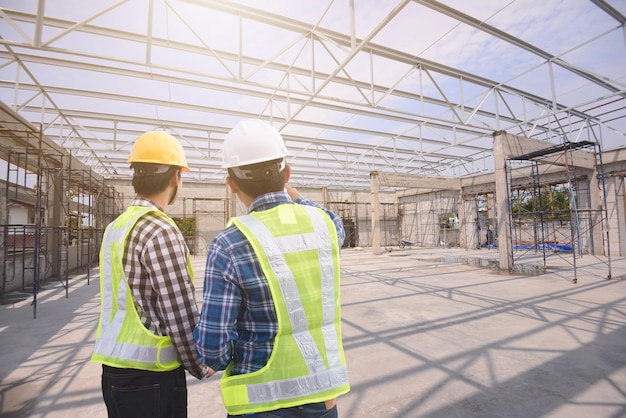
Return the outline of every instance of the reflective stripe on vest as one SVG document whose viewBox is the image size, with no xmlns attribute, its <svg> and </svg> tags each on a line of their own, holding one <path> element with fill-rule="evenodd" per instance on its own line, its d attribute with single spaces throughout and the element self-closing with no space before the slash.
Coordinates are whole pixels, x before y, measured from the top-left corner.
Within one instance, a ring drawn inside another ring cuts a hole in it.
<svg viewBox="0 0 626 418">
<path fill-rule="evenodd" d="M 132 206 L 106 229 L 100 254 L 101 296 L 101 315 L 92 360 L 115 367 L 130 367 L 144 370 L 163 371 L 176 369 L 180 364 L 176 350 L 168 336 L 154 335 L 141 323 L 124 273 L 122 264 L 125 243 L 132 228 L 140 217 L 150 211 L 161 214 L 153 208 Z M 121 336 L 131 334 L 130 341 Z M 117 283 L 117 293 L 112 294 Z"/>
<path fill-rule="evenodd" d="M 314 402 L 330 399 L 349 390 L 348 377 L 340 339 L 337 332 L 339 320 L 335 315 L 338 296 L 335 292 L 335 278 L 338 274 L 334 257 L 334 248 L 338 253 L 336 236 L 331 236 L 335 229 L 324 212 L 316 208 L 298 205 L 281 205 L 274 209 L 281 220 L 291 217 L 294 210 L 305 209 L 313 228 L 313 232 L 281 236 L 275 236 L 262 221 L 253 215 L 239 217 L 234 221 L 247 236 L 245 229 L 249 231 L 260 244 L 271 269 L 274 274 L 284 302 L 292 329 L 292 336 L 308 370 L 308 375 L 289 377 L 285 379 L 257 382 L 246 382 L 245 389 L 236 386 L 222 387 L 225 404 L 229 412 L 245 413 L 262 411 L 253 405 L 280 403 L 283 408 L 292 404 L 280 400 L 309 398 Z M 314 250 L 318 256 L 316 262 L 321 269 L 321 290 L 322 310 L 321 333 L 323 337 L 327 365 L 311 333 L 303 304 L 299 294 L 296 281 L 285 258 L 286 254 Z M 237 408 L 229 401 L 238 399 L 240 403 L 247 402 L 251 407 Z M 320 399 L 315 398 L 315 394 L 325 394 L 326 398 Z M 277 315 L 280 324 L 281 318 L 277 308 Z M 246 375 L 237 375 L 232 378 L 241 378 Z M 280 339 L 275 345 L 275 351 L 277 345 L 281 343 Z M 229 379 L 228 372 L 223 379 Z M 239 391 L 246 390 L 245 396 Z"/>
</svg>

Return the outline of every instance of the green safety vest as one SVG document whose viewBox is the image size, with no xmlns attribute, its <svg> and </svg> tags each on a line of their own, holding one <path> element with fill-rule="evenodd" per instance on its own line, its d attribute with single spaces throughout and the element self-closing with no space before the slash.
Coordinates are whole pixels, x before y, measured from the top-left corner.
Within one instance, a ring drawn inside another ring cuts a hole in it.
<svg viewBox="0 0 626 418">
<path fill-rule="evenodd" d="M 247 374 L 231 375 L 233 364 L 229 364 L 221 379 L 221 388 L 223 400 L 228 413 L 234 415 L 260 412 L 329 400 L 349 391 L 348 375 L 341 336 L 339 273 L 339 250 L 336 229 L 330 218 L 319 208 L 291 204 L 278 206 L 272 209 L 236 218 L 231 220 L 249 240 L 256 254 L 269 285 L 278 320 L 278 331 L 268 363 L 262 369 Z"/>
<path fill-rule="evenodd" d="M 101 312 L 97 330 L 95 345 L 91 361 L 119 368 L 132 368 L 160 372 L 174 370 L 182 364 L 170 338 L 166 336 L 158 336 L 149 331 L 141 321 L 135 306 L 133 297 L 124 272 L 123 260 L 124 250 L 132 228 L 141 216 L 151 211 L 174 223 L 166 214 L 154 208 L 139 206 L 130 206 L 127 210 L 108 226 L 105 232 L 100 252 L 100 278 Z M 187 268 L 193 278 L 190 256 L 188 257 Z"/>
</svg>

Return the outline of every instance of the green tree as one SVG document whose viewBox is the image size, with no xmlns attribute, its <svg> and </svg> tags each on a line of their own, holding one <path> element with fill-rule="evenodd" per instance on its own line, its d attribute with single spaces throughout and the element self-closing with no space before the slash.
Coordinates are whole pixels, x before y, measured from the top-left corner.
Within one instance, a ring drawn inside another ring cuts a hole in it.
<svg viewBox="0 0 626 418">
<path fill-rule="evenodd" d="M 182 232 L 183 236 L 187 237 L 194 236 L 196 229 L 196 218 L 172 218 Z"/>
<path fill-rule="evenodd" d="M 521 196 L 516 196 L 511 199 L 511 210 L 513 215 L 520 221 L 539 218 L 540 213 L 544 220 L 568 220 L 570 217 L 569 211 L 570 207 L 569 190 L 563 185 L 557 186 L 543 186 L 538 194 L 528 194 Z"/>
</svg>

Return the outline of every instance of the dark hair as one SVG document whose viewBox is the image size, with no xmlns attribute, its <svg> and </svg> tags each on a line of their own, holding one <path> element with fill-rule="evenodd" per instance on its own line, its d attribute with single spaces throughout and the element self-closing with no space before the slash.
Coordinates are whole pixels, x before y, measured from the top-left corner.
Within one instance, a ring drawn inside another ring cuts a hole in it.
<svg viewBox="0 0 626 418">
<path fill-rule="evenodd" d="M 285 188 L 286 176 L 285 169 L 279 170 L 284 159 L 280 158 L 275 160 L 242 166 L 234 168 L 228 168 L 228 174 L 238 187 L 246 194 L 254 198 L 267 193 L 281 191 Z M 242 172 L 248 173 L 248 178 L 242 178 Z"/>
<path fill-rule="evenodd" d="M 169 166 L 166 171 L 162 172 L 158 170 L 163 165 L 146 163 L 134 163 L 130 166 L 134 171 L 132 182 L 135 192 L 135 193 L 146 196 L 151 196 L 160 193 L 166 189 L 172 176 L 178 171 L 179 178 L 181 175 L 181 167 L 175 166 Z"/>
</svg>

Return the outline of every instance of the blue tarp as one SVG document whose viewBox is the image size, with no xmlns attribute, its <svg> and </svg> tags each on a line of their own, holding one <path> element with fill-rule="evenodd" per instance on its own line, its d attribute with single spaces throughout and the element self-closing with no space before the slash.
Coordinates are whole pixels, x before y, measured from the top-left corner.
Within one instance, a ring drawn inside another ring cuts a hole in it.
<svg viewBox="0 0 626 418">
<path fill-rule="evenodd" d="M 574 250 L 571 244 L 551 243 L 546 243 L 544 244 L 539 244 L 536 246 L 532 245 L 514 246 L 514 249 L 531 250 L 537 249 L 540 250 L 561 251 L 565 251 L 570 252 Z"/>
<path fill-rule="evenodd" d="M 557 251 L 572 252 L 573 248 L 571 244 L 553 243 L 546 243 L 544 244 L 538 244 L 537 246 L 533 245 L 524 245 L 520 246 L 520 245 L 513 246 L 513 250 L 533 250 L 535 249 L 543 251 L 543 250 L 550 251 Z M 483 248 L 487 248 L 494 249 L 498 247 L 493 244 L 487 246 L 484 244 L 480 246 Z"/>
</svg>

